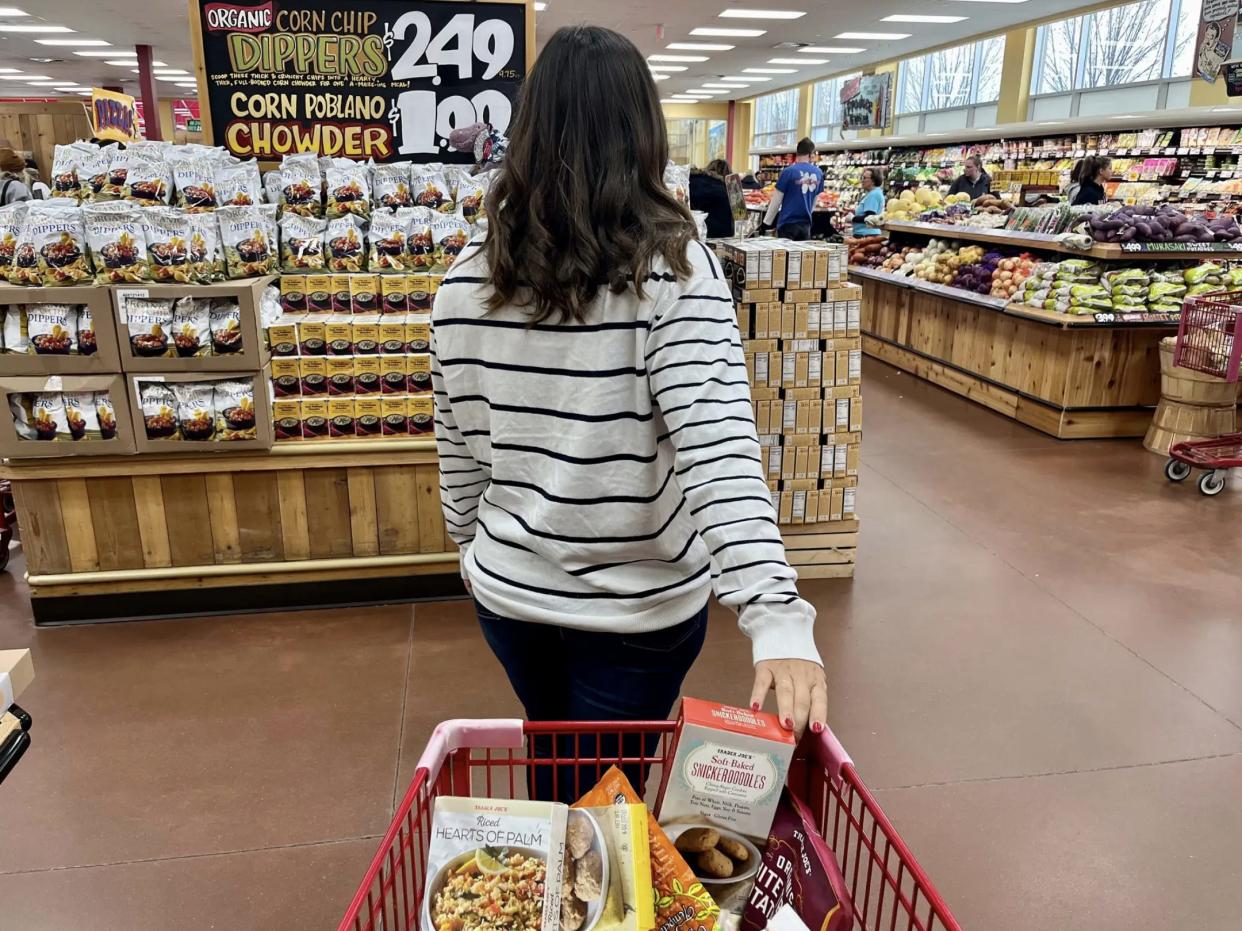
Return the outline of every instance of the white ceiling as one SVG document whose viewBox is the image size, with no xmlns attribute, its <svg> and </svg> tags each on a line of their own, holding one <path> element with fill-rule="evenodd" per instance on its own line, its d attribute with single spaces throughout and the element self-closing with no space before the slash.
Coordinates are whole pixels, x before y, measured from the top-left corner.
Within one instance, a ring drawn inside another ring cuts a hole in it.
<svg viewBox="0 0 1242 931">
<path fill-rule="evenodd" d="M 614 28 L 631 38 L 644 54 L 708 55 L 707 63 L 683 63 L 688 71 L 672 73 L 658 85 L 663 97 L 756 67 L 797 67 L 769 64 L 769 58 L 828 58 L 827 64 L 799 67 L 794 74 L 779 74 L 741 89 L 723 91 L 716 100 L 747 97 L 775 88 L 857 68 L 985 32 L 999 31 L 1018 23 L 1082 9 L 1084 0 L 870 0 L 651 0 L 551 0 L 537 19 L 539 41 L 544 41 L 560 26 L 587 22 Z M 75 56 L 71 47 L 39 45 L 35 38 L 77 38 L 106 40 L 120 52 L 131 54 L 136 41 L 153 46 L 156 58 L 172 68 L 193 70 L 186 7 L 182 0 L 0 0 L 0 4 L 25 9 L 31 16 L 0 19 L 0 23 L 54 23 L 74 29 L 73 33 L 41 36 L 0 32 L 0 66 L 87 86 L 121 86 L 128 92 L 137 93 L 137 76 L 128 68 L 104 64 L 105 59 Z M 806 11 L 806 16 L 791 20 L 719 18 L 724 8 L 736 7 Z M 861 47 L 866 51 L 853 54 L 805 54 L 773 47 L 782 42 Z M 696 37 L 689 34 L 696 27 L 764 28 L 766 34 L 757 38 Z M 881 23 L 884 15 L 903 14 L 967 16 L 955 24 Z M 15 80 L 0 81 L 1 97 L 50 96 L 56 93 Z M 910 38 L 901 41 L 841 40 L 833 37 L 846 31 L 910 33 Z M 666 50 L 667 44 L 685 41 L 736 45 L 727 53 Z M 156 82 L 161 96 L 194 96 L 168 82 Z M 39 57 L 63 59 L 45 63 L 30 60 Z"/>
</svg>

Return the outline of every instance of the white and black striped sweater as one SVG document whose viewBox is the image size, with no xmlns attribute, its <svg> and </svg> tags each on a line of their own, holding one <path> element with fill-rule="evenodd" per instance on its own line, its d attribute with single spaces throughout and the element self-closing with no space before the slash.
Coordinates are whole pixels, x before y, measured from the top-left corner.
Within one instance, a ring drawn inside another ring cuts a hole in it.
<svg viewBox="0 0 1242 931">
<path fill-rule="evenodd" d="M 531 327 L 524 309 L 509 307 L 485 314 L 488 271 L 479 243 L 471 243 L 437 292 L 433 316 L 432 367 L 443 507 L 450 534 L 462 547 L 462 568 L 480 602 L 502 617 L 607 632 L 646 632 L 682 623 L 703 607 L 712 588 L 721 602 L 739 611 L 741 629 L 752 639 L 754 660 L 786 658 L 819 660 L 812 633 L 815 610 L 795 592 L 796 572 L 788 565 L 761 465 L 743 354 L 729 287 L 714 256 L 698 241 L 688 249 L 693 271 L 681 282 L 662 266 L 652 273 L 640 301 L 632 291 L 617 295 L 602 289 L 583 324 L 544 323 Z"/>
</svg>

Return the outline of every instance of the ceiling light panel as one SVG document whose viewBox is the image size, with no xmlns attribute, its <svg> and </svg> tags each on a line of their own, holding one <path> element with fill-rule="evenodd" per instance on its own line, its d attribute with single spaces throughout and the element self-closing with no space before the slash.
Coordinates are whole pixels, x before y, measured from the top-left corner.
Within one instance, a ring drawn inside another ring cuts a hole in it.
<svg viewBox="0 0 1242 931">
<path fill-rule="evenodd" d="M 748 75 L 767 74 L 793 74 L 797 73 L 797 69 L 785 68 L 765 68 L 747 68 L 743 69 L 743 73 Z"/>
<path fill-rule="evenodd" d="M 757 19 L 792 20 L 800 18 L 806 15 L 806 11 L 770 10 L 739 8 L 728 8 L 718 15 L 722 18 Z"/>
<path fill-rule="evenodd" d="M 882 18 L 882 22 L 922 23 L 931 24 L 948 24 L 964 21 L 967 17 L 962 16 L 942 15 L 910 14 L 894 14 Z"/>
<path fill-rule="evenodd" d="M 696 27 L 690 31 L 690 35 L 747 38 L 759 37 L 765 34 L 767 30 L 718 27 Z"/>
<path fill-rule="evenodd" d="M 65 26 L 46 24 L 41 25 L 27 24 L 9 24 L 0 24 L 0 32 L 25 33 L 71 33 L 75 31 Z"/>
<path fill-rule="evenodd" d="M 30 15 L 23 10 L 12 7 L 0 7 L 0 17 L 22 17 Z"/>
<path fill-rule="evenodd" d="M 821 54 L 851 54 L 865 52 L 866 48 L 858 47 L 816 46 L 805 46 L 796 50 L 800 53 Z"/>
<path fill-rule="evenodd" d="M 653 72 L 684 72 L 688 70 L 688 67 L 683 65 L 649 65 L 649 70 Z"/>
<path fill-rule="evenodd" d="M 663 62 L 704 62 L 709 60 L 709 56 L 679 55 L 654 54 L 647 57 L 648 61 Z"/>
<path fill-rule="evenodd" d="M 880 41 L 889 40 L 895 41 L 910 38 L 911 34 L 899 33 L 869 32 L 844 32 L 833 36 L 837 39 L 870 40 L 876 40 Z"/>
<path fill-rule="evenodd" d="M 104 40 L 88 39 L 51 39 L 41 38 L 33 40 L 38 44 L 50 46 L 75 47 L 108 47 L 112 44 Z"/>
<path fill-rule="evenodd" d="M 13 81 L 23 81 L 28 82 L 32 80 L 51 80 L 50 76 L 44 75 L 25 75 L 18 73 L 8 74 L 0 75 L 0 80 Z"/>
<path fill-rule="evenodd" d="M 748 73 L 744 75 L 724 76 L 723 80 L 728 81 L 749 82 L 757 82 L 770 81 L 771 77 L 757 75 L 752 73 Z"/>
<path fill-rule="evenodd" d="M 735 45 L 714 43 L 680 42 L 678 43 L 671 43 L 666 46 L 668 50 L 703 51 L 728 51 L 734 49 Z"/>
<path fill-rule="evenodd" d="M 800 66 L 807 65 L 820 65 L 828 63 L 829 59 L 809 58 L 796 59 L 792 58 L 776 58 L 768 60 L 768 64 L 787 65 L 796 65 Z"/>
</svg>

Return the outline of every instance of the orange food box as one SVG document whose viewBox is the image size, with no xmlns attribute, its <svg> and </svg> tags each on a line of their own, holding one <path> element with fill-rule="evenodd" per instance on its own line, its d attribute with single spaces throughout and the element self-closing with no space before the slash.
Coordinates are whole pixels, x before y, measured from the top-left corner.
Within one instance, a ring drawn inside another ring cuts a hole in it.
<svg viewBox="0 0 1242 931">
<path fill-rule="evenodd" d="M 665 767 L 655 812 L 660 825 L 706 824 L 732 831 L 762 843 L 768 835 L 796 744 L 793 734 L 781 727 L 776 715 L 686 697 L 682 703 L 670 754 L 671 764 Z"/>
</svg>

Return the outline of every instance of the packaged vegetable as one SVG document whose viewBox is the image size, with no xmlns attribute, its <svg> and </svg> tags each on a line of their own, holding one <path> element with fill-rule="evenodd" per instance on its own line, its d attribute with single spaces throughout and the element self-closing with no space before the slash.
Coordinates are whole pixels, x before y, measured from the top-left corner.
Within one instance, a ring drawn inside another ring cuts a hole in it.
<svg viewBox="0 0 1242 931">
<path fill-rule="evenodd" d="M 281 165 L 282 203 L 286 211 L 305 216 L 317 217 L 323 215 L 321 197 L 322 180 L 318 159 L 313 153 L 298 153 L 284 158 Z"/>
<path fill-rule="evenodd" d="M 179 433 L 183 439 L 193 441 L 212 440 L 216 428 L 215 413 L 213 402 L 214 388 L 211 383 L 189 382 L 170 385 L 176 401 L 177 418 Z"/>
<path fill-rule="evenodd" d="M 276 205 L 257 205 L 225 207 L 216 210 L 228 276 L 232 280 L 274 273 L 278 267 Z"/>
<path fill-rule="evenodd" d="M 1175 299 L 1180 300 L 1188 290 L 1184 284 L 1178 284 L 1162 282 L 1153 282 L 1148 288 L 1146 293 L 1148 301 L 1160 301 L 1168 299 Z"/>
<path fill-rule="evenodd" d="M 414 266 L 407 245 L 411 224 L 414 214 L 413 208 L 399 208 L 392 210 L 381 208 L 373 213 L 368 235 L 369 249 L 368 262 L 370 270 L 379 272 L 390 271 L 403 271 Z"/>
<path fill-rule="evenodd" d="M 372 175 L 373 191 L 375 205 L 391 208 L 414 206 L 414 200 L 410 185 L 411 179 L 411 165 L 405 162 L 375 164 Z"/>
<path fill-rule="evenodd" d="M 741 931 L 763 931 L 781 906 L 791 905 L 805 926 L 818 931 L 846 931 L 854 927 L 854 915 L 848 890 L 838 862 L 820 835 L 813 813 L 786 787 L 782 793 L 759 871 L 742 916 Z"/>
<path fill-rule="evenodd" d="M 253 206 L 261 203 L 263 187 L 257 164 L 252 160 L 238 163 L 216 166 L 214 174 L 216 200 L 219 206 Z"/>
<path fill-rule="evenodd" d="M 329 219 L 350 214 L 367 220 L 371 213 L 370 177 L 367 164 L 348 159 L 337 158 L 331 160 L 325 174 L 327 197 L 326 214 Z"/>
<path fill-rule="evenodd" d="M 1187 285 L 1194 285 L 1203 283 L 1212 276 L 1222 276 L 1226 273 L 1223 267 L 1212 262 L 1206 262 L 1199 265 L 1186 269 L 1184 273 L 1184 280 Z"/>
<path fill-rule="evenodd" d="M 103 285 L 147 281 L 152 280 L 143 213 L 138 206 L 131 203 L 113 201 L 86 204 L 81 208 L 87 245 L 94 260 L 96 283 Z"/>
<path fill-rule="evenodd" d="M 328 221 L 321 218 L 305 217 L 295 214 L 286 214 L 280 221 L 281 267 L 284 272 L 297 273 L 309 270 L 323 270 L 327 268 L 324 246 L 324 238 Z"/>
<path fill-rule="evenodd" d="M 85 236 L 80 209 L 70 200 L 32 201 L 27 213 L 25 227 L 31 246 L 37 257 L 37 282 L 46 287 L 77 284 L 90 280 L 92 273 L 87 259 Z M 19 251 L 15 258 L 15 264 L 22 264 L 23 256 Z M 28 279 L 26 283 L 37 283 Z"/>
<path fill-rule="evenodd" d="M 214 386 L 213 403 L 216 418 L 215 439 L 223 441 L 231 441 L 253 439 L 257 437 L 254 391 L 252 381 L 246 380 L 217 381 Z"/>
<path fill-rule="evenodd" d="M 138 381 L 140 405 L 143 413 L 145 433 L 149 439 L 168 439 L 179 440 L 177 412 L 177 400 L 171 388 L 162 382 L 150 382 Z"/>
<path fill-rule="evenodd" d="M 194 279 L 189 259 L 189 243 L 192 233 L 189 215 L 178 209 L 157 207 L 144 209 L 143 216 L 152 278 L 158 282 L 189 284 Z"/>
<path fill-rule="evenodd" d="M 1185 294 L 1186 299 L 1197 297 L 1207 294 L 1218 292 L 1220 289 L 1219 285 L 1207 283 L 1201 283 L 1199 284 L 1192 284 L 1187 290 Z"/>
<path fill-rule="evenodd" d="M 366 259 L 362 221 L 352 214 L 328 220 L 325 236 L 328 249 L 328 267 L 331 272 L 356 273 L 364 270 Z"/>
<path fill-rule="evenodd" d="M 661 931 L 713 931 L 720 910 L 686 861 L 651 814 L 647 812 L 646 823 L 650 856 L 655 918 L 655 927 Z M 619 767 L 613 766 L 606 772 L 598 783 L 582 797 L 574 807 L 598 807 L 623 802 L 632 805 L 642 804 L 642 799 Z"/>
<path fill-rule="evenodd" d="M 36 355 L 69 355 L 77 352 L 77 312 L 75 306 L 59 303 L 45 303 L 26 305 L 27 329 L 30 347 Z"/>
</svg>

